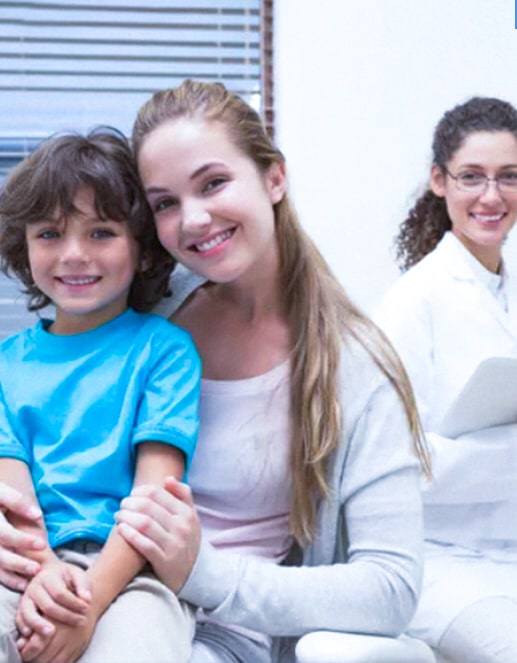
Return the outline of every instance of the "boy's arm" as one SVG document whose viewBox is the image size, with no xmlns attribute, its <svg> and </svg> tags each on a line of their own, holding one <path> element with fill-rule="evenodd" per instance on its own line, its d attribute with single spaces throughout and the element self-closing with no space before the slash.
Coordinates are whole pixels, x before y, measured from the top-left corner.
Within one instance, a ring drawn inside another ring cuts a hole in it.
<svg viewBox="0 0 517 663">
<path fill-rule="evenodd" d="M 114 527 L 100 554 L 86 573 L 91 594 L 91 602 L 82 622 L 74 626 L 69 623 L 52 622 L 52 636 L 35 636 L 19 640 L 23 660 L 30 660 L 44 653 L 45 660 L 53 660 L 61 657 L 74 662 L 87 648 L 99 619 L 112 602 L 146 563 L 145 559 L 122 538 Z M 134 485 L 153 484 L 162 486 L 166 476 L 171 474 L 180 479 L 184 475 L 185 462 L 183 452 L 169 444 L 153 442 L 143 442 L 137 446 L 137 459 Z"/>
<path fill-rule="evenodd" d="M 98 618 L 138 572 L 142 569 L 146 562 L 145 558 L 141 555 L 125 541 L 114 527 L 100 554 L 87 572 L 91 583 L 94 610 Z M 172 475 L 179 479 L 183 477 L 185 466 L 185 458 L 183 452 L 169 444 L 158 442 L 141 442 L 137 448 L 137 458 L 134 485 L 152 484 L 163 487 L 165 477 Z"/>
<path fill-rule="evenodd" d="M 29 499 L 31 503 L 39 509 L 38 503 L 29 469 L 25 462 L 14 458 L 2 457 L 0 460 L 0 482 L 4 483 L 17 490 Z M 9 516 L 9 521 L 16 529 L 37 537 L 46 543 L 43 548 L 35 549 L 27 549 L 24 554 L 29 558 L 41 564 L 55 558 L 55 555 L 49 545 L 47 531 L 42 517 L 32 520 L 28 520 L 19 516 L 12 512 Z"/>
</svg>

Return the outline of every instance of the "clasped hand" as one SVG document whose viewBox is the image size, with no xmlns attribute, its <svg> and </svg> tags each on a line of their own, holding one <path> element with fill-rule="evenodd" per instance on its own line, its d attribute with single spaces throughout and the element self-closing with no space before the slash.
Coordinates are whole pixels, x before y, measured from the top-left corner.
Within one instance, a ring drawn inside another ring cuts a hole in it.
<svg viewBox="0 0 517 663">
<path fill-rule="evenodd" d="M 17 626 L 20 634 L 17 644 L 21 656 L 24 661 L 38 663 L 72 663 L 78 659 L 89 644 L 98 618 L 93 605 L 86 572 L 78 567 L 64 562 L 55 557 L 43 564 L 39 572 L 29 583 L 21 599 L 16 619 Z"/>
</svg>

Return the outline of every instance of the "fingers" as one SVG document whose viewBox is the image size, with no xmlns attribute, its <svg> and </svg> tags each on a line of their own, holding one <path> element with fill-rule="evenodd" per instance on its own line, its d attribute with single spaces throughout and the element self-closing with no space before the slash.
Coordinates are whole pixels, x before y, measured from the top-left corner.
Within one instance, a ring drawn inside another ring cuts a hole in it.
<svg viewBox="0 0 517 663">
<path fill-rule="evenodd" d="M 134 548 L 153 565 L 157 562 L 158 558 L 162 556 L 162 552 L 159 546 L 154 541 L 143 534 L 133 527 L 125 523 L 121 523 L 118 527 L 118 530 L 121 536 Z"/>
<path fill-rule="evenodd" d="M 150 485 L 141 485 L 135 488 L 130 495 L 121 502 L 121 511 L 124 521 L 128 512 L 148 517 L 148 519 L 143 518 L 138 521 L 128 523 L 140 529 L 145 529 L 149 519 L 167 529 L 171 527 L 171 517 L 175 515 L 186 519 L 194 507 L 190 488 L 186 485 L 171 477 L 166 480 L 167 490 Z"/>
<path fill-rule="evenodd" d="M 20 591 L 24 591 L 28 583 L 28 579 L 32 578 L 38 572 L 40 565 L 36 562 L 24 557 L 5 548 L 0 548 L 0 582 L 14 590 Z"/>
<path fill-rule="evenodd" d="M 19 552 L 33 550 L 40 550 L 45 547 L 45 543 L 42 539 L 18 530 L 8 523 L 2 513 L 0 516 L 0 545 Z"/>
<path fill-rule="evenodd" d="M 84 616 L 88 609 L 89 603 L 83 599 L 77 596 L 71 591 L 65 587 L 61 587 L 47 586 L 42 583 L 32 589 L 31 597 L 41 613 L 52 620 L 73 626 L 77 626 L 84 623 Z M 32 630 L 37 630 L 34 626 Z"/>
<path fill-rule="evenodd" d="M 43 638 L 47 639 L 53 634 L 55 629 L 54 625 L 40 614 L 34 602 L 28 596 L 24 595 L 20 602 L 16 619 L 17 628 L 25 639 L 30 639 L 33 632 L 38 634 Z"/>
<path fill-rule="evenodd" d="M 53 635 L 42 636 L 40 633 L 33 633 L 28 637 L 20 637 L 16 643 L 21 657 L 24 662 L 29 663 L 36 660 L 41 661 L 44 659 L 39 658 L 47 647 Z"/>
<path fill-rule="evenodd" d="M 10 511 L 25 519 L 35 520 L 43 516 L 40 509 L 35 505 L 25 496 L 15 489 L 3 483 L 0 483 L 0 507 L 2 511 Z"/>
<path fill-rule="evenodd" d="M 88 604 L 90 604 L 92 600 L 91 587 L 89 579 L 87 575 L 83 570 L 72 565 L 70 565 L 69 570 L 70 586 L 73 590 L 76 596 Z"/>
<path fill-rule="evenodd" d="M 186 504 L 193 507 L 194 505 L 191 489 L 189 485 L 178 480 L 174 477 L 171 476 L 166 478 L 164 484 L 166 489 L 169 493 L 173 495 Z"/>
<path fill-rule="evenodd" d="M 147 484 L 140 485 L 134 488 L 129 498 L 125 499 L 130 499 L 134 497 L 142 497 L 147 498 L 169 510 L 173 511 L 180 508 L 180 504 L 183 503 L 189 506 L 193 506 L 193 501 L 190 487 L 184 483 L 171 476 L 166 478 L 164 484 L 165 489 L 159 488 L 155 486 Z"/>
</svg>

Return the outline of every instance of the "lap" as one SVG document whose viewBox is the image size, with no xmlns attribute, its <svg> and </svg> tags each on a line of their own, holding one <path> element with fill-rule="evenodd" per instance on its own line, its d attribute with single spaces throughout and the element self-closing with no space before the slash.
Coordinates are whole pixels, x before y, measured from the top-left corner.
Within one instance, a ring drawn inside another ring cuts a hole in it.
<svg viewBox="0 0 517 663">
<path fill-rule="evenodd" d="M 517 633 L 515 627 L 517 623 L 517 601 L 506 598 L 497 597 L 482 599 L 467 607 L 455 618 L 438 643 L 437 651 L 453 663 L 471 663 L 475 661 L 482 663 L 515 663 L 517 659 Z"/>
<path fill-rule="evenodd" d="M 160 660 L 169 663 L 187 663 L 190 656 L 195 624 L 193 610 L 162 583 L 156 577 L 151 571 L 146 570 L 136 576 L 118 596 L 99 620 L 90 644 L 78 663 L 155 663 Z M 61 559 L 86 570 L 98 554 L 99 545 L 78 543 L 70 549 L 59 549 L 58 554 Z"/>
<path fill-rule="evenodd" d="M 154 663 L 158 661 L 167 661 L 167 663 L 185 663 L 189 660 L 194 630 L 194 619 L 193 612 L 189 606 L 181 601 L 151 574 L 141 574 L 135 578 L 117 598 L 98 622 L 93 638 L 85 654 L 79 659 L 79 663 Z"/>
<path fill-rule="evenodd" d="M 195 639 L 193 645 L 192 657 L 189 663 L 271 663 L 271 657 L 270 646 L 264 642 L 257 641 L 222 625 L 208 622 L 197 625 Z"/>
<path fill-rule="evenodd" d="M 517 602 L 517 565 L 512 562 L 495 561 L 481 555 L 460 554 L 448 555 L 444 553 L 426 558 L 423 588 L 417 612 L 410 626 L 409 634 L 422 639 L 434 648 L 437 648 L 443 636 L 457 618 L 469 608 L 480 602 L 491 599 L 505 599 L 512 605 Z M 491 627 L 488 622 L 478 624 L 478 629 L 489 631 Z"/>
</svg>

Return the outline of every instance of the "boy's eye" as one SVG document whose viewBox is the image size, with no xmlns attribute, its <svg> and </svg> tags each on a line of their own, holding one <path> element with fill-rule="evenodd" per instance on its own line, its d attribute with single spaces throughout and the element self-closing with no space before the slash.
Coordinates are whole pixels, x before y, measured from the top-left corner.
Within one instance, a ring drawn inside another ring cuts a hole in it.
<svg viewBox="0 0 517 663">
<path fill-rule="evenodd" d="M 91 236 L 94 239 L 101 239 L 110 238 L 116 236 L 116 233 L 112 230 L 108 228 L 99 228 L 92 231 Z"/>
<path fill-rule="evenodd" d="M 37 237 L 45 240 L 49 240 L 59 238 L 60 234 L 57 230 L 52 230 L 48 229 L 42 231 L 38 233 Z"/>
</svg>

